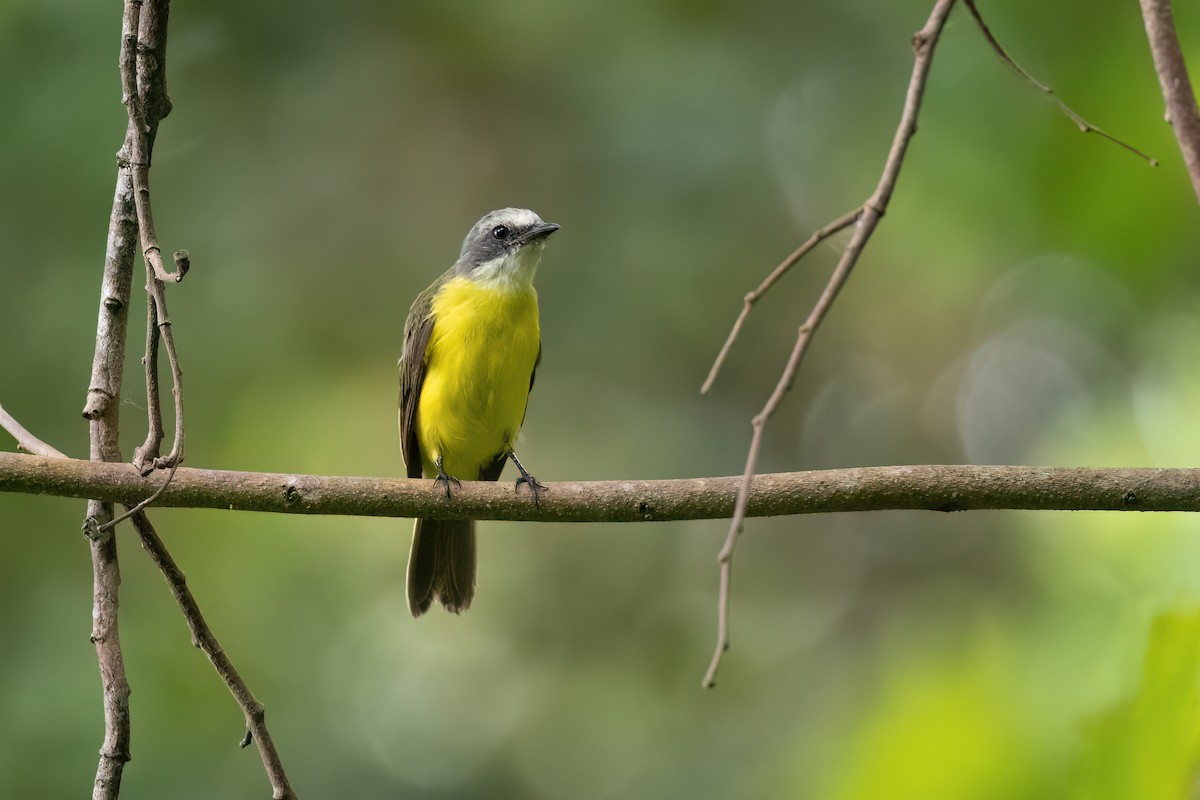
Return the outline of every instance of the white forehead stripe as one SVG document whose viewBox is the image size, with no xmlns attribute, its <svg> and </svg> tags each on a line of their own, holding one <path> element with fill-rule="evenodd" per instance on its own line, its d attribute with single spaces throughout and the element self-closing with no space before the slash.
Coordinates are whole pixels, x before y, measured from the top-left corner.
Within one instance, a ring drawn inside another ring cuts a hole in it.
<svg viewBox="0 0 1200 800">
<path fill-rule="evenodd" d="M 537 214 L 530 210 L 521 208 L 507 208 L 493 213 L 492 217 L 497 224 L 506 224 L 518 228 L 524 228 L 541 222 L 541 218 Z"/>
</svg>

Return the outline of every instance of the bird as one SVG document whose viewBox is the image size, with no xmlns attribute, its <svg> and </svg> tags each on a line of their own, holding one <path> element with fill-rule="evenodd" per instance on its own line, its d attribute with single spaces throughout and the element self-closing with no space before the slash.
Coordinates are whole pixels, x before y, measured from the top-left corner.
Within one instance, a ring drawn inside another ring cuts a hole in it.
<svg viewBox="0 0 1200 800">
<path fill-rule="evenodd" d="M 451 497 L 451 487 L 463 480 L 498 480 L 508 459 L 520 473 L 515 488 L 528 487 L 536 506 L 543 487 L 524 467 L 513 451 L 541 357 L 538 296 L 533 281 L 548 237 L 561 227 L 524 208 L 503 208 L 484 215 L 467 233 L 457 261 L 416 298 L 405 321 L 399 369 L 400 391 L 398 415 L 401 447 L 408 478 L 434 478 L 434 487 Z M 469 609 L 477 582 L 475 521 L 416 519 L 407 570 L 407 603 L 412 616 L 419 617 L 436 601 L 453 614 Z"/>
</svg>

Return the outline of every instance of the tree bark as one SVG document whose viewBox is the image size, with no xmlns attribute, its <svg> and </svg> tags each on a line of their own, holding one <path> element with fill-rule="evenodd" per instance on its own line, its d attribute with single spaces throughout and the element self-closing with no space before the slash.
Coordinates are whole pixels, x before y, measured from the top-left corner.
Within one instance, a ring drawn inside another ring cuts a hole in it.
<svg viewBox="0 0 1200 800">
<path fill-rule="evenodd" d="M 527 494 L 506 483 L 466 482 L 449 498 L 429 480 L 221 471 L 182 467 L 154 505 L 301 514 L 570 522 L 626 522 L 730 518 L 742 476 L 646 481 L 631 480 L 549 483 L 537 509 Z M 747 514 L 751 517 L 860 511 L 899 510 L 961 511 L 989 509 L 1051 510 L 1200 511 L 1200 469 L 1114 468 L 1068 468 L 1033 466 L 923 465 L 868 467 L 756 475 L 752 480 Z M 88 498 L 133 505 L 157 490 L 165 476 L 158 473 L 144 479 L 133 466 L 0 452 L 0 491 Z"/>
</svg>

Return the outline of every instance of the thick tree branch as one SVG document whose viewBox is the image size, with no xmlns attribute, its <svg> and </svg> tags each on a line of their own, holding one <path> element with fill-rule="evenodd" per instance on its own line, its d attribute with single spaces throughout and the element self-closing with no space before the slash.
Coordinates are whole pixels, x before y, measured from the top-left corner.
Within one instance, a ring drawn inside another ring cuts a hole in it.
<svg viewBox="0 0 1200 800">
<path fill-rule="evenodd" d="M 1141 7 L 1150 48 L 1166 105 L 1166 119 L 1172 126 L 1197 198 L 1200 202 L 1200 112 L 1177 36 L 1169 0 L 1140 0 Z"/>
<path fill-rule="evenodd" d="M 464 481 L 448 501 L 431 480 L 223 471 L 182 467 L 157 502 L 159 506 L 302 514 L 562 522 L 630 522 L 729 518 L 742 482 L 741 476 L 645 481 L 631 480 L 549 483 L 538 508 L 506 483 Z M 989 509 L 1044 510 L 1200 511 L 1200 469 L 1116 468 L 1074 468 L 1027 466 L 920 465 L 867 467 L 755 475 L 752 480 L 746 506 L 747 517 L 863 511 L 898 510 L 960 511 Z M 0 452 L 0 492 L 98 498 L 132 505 L 157 487 L 164 477 L 160 472 L 144 478 L 132 466 Z"/>
</svg>

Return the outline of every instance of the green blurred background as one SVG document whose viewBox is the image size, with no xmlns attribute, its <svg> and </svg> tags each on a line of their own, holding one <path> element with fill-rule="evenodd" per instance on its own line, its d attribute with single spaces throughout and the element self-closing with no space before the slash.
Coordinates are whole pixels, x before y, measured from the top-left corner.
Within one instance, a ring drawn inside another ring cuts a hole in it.
<svg viewBox="0 0 1200 800">
<path fill-rule="evenodd" d="M 646 2 L 220 2 L 175 4 L 167 65 L 175 111 L 161 126 L 151 180 L 163 249 L 189 248 L 194 271 L 168 294 L 186 379 L 189 465 L 230 469 L 400 476 L 394 409 L 401 325 L 411 299 L 451 262 L 469 225 L 491 208 L 521 204 L 560 224 L 539 274 L 545 352 L 519 452 L 542 480 L 705 476 L 740 472 L 750 426 L 845 239 L 823 246 L 759 305 L 711 397 L 697 390 L 747 291 L 810 231 L 859 203 L 874 189 L 912 65 L 909 41 L 932 3 Z M 220 639 L 260 699 L 293 783 L 304 797 L 539 798 L 887 798 L 1182 797 L 1197 760 L 1200 518 L 1181 515 L 1026 513 L 885 513 L 751 521 L 738 553 L 730 651 L 714 692 L 698 688 L 715 636 L 716 556 L 725 522 L 620 526 L 483 523 L 478 604 L 467 616 L 408 617 L 402 595 L 410 522 L 160 509 L 153 516 Z M 1151 66 L 1137 4 L 1020 1 L 983 7 L 1011 54 L 1089 119 L 1160 159 L 1157 169 L 1073 125 L 1001 65 L 960 7 L 939 45 L 918 134 L 890 209 L 770 430 L 761 470 L 933 462 L 1194 466 L 1200 449 L 1200 224 Z M 83 419 L 116 150 L 125 131 L 117 71 L 120 3 L 1 0 L 0 22 L 0 403 L 37 434 L 76 457 L 88 452 Z M 0 711 L 0 779 L 13 797 L 86 795 L 102 734 L 99 682 L 89 638 L 91 575 L 79 501 L 0 494 Z M 269 792 L 256 754 L 238 749 L 241 715 L 190 638 L 158 574 L 123 529 L 121 629 L 132 693 L 134 761 L 126 768 L 124 798 L 258 798 Z M 135 293 L 122 415 L 126 456 L 144 435 L 141 291 Z M 1178 2 L 1177 21 L 1193 66 L 1200 65 L 1200 9 Z"/>
</svg>

